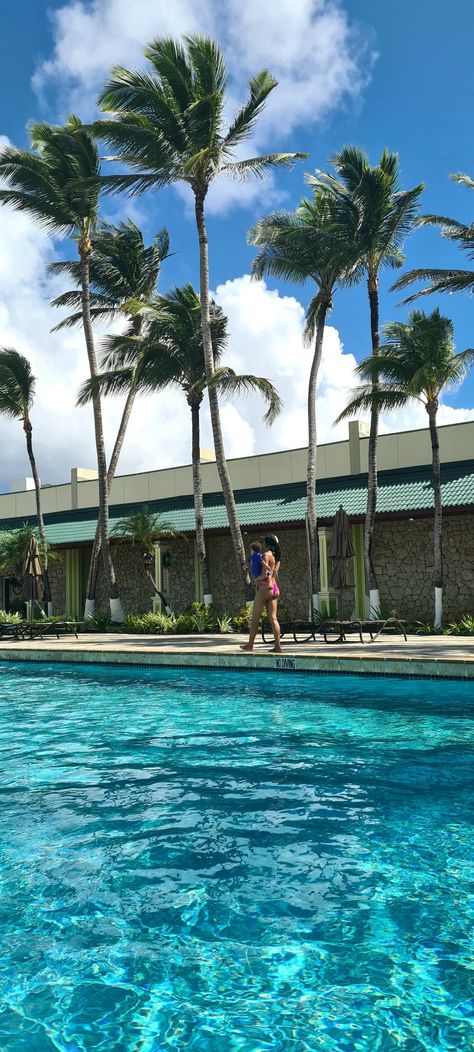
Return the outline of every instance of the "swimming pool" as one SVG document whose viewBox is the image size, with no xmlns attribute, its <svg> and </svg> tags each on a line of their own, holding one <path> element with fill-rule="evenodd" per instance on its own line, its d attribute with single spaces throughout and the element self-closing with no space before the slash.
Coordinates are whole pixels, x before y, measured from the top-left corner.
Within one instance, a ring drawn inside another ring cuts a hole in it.
<svg viewBox="0 0 474 1052">
<path fill-rule="evenodd" d="M 411 1052 L 471 1048 L 474 1012 L 473 930 L 474 686 L 468 683 L 285 674 L 4 664 L 0 668 L 0 945 L 0 1047 L 3 1052 L 112 1052 L 161 1052 L 169 1049 L 304 1052 Z"/>
</svg>

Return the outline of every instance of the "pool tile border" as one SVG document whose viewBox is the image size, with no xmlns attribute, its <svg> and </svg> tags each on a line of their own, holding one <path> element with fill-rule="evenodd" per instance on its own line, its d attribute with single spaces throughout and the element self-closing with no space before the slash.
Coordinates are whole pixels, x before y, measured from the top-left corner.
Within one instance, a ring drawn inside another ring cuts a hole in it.
<svg viewBox="0 0 474 1052">
<path fill-rule="evenodd" d="M 172 650 L 131 652 L 127 650 L 110 650 L 51 648 L 20 648 L 13 650 L 0 647 L 0 662 L 111 665 L 117 667 L 158 667 L 245 670 L 272 671 L 280 675 L 287 675 L 293 672 L 309 674 L 364 675 L 418 679 L 442 679 L 459 680 L 474 679 L 474 660 L 435 658 L 422 659 L 408 657 L 394 658 L 378 656 L 359 657 L 343 656 L 336 658 L 310 655 L 286 656 L 251 654 L 178 653 Z"/>
</svg>

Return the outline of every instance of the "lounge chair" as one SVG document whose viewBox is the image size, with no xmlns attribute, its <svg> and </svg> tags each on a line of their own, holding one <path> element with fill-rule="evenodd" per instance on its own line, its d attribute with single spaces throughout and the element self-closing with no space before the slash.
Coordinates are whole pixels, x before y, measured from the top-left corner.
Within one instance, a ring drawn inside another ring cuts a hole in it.
<svg viewBox="0 0 474 1052">
<path fill-rule="evenodd" d="M 282 638 L 286 635 L 291 634 L 295 643 L 306 643 L 310 641 L 316 642 L 316 636 L 322 636 L 326 644 L 343 643 L 348 642 L 348 636 L 357 635 L 359 643 L 364 643 L 363 632 L 367 633 L 370 637 L 370 642 L 375 641 L 382 633 L 387 632 L 401 634 L 407 642 L 407 637 L 403 621 L 392 614 L 388 619 L 360 619 L 342 620 L 335 618 L 329 618 L 317 622 L 300 620 L 283 622 L 280 625 Z M 268 621 L 263 620 L 261 627 L 262 642 L 267 643 L 271 632 Z M 334 634 L 332 639 L 327 637 Z"/>
<path fill-rule="evenodd" d="M 316 635 L 322 633 L 325 622 L 316 622 L 300 620 L 280 622 L 281 635 L 282 639 L 285 635 L 292 634 L 295 643 L 305 643 L 311 641 L 316 642 Z M 261 633 L 263 644 L 270 641 L 267 637 L 273 637 L 269 623 L 264 618 L 261 625 Z"/>
<path fill-rule="evenodd" d="M 37 619 L 39 620 L 28 622 L 22 622 L 19 627 L 22 633 L 19 638 L 32 640 L 36 638 L 42 638 L 46 635 L 55 635 L 59 639 L 61 635 L 70 634 L 74 634 L 76 639 L 78 638 L 78 632 L 83 626 L 83 621 L 52 621 Z"/>
</svg>

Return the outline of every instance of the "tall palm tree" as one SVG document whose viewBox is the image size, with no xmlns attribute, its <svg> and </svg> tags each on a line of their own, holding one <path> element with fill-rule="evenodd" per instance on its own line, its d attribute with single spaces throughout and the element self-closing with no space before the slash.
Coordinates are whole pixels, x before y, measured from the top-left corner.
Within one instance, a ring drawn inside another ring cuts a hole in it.
<svg viewBox="0 0 474 1052">
<path fill-rule="evenodd" d="M 315 187 L 324 186 L 333 194 L 339 213 L 338 223 L 339 229 L 338 236 L 351 255 L 355 248 L 366 275 L 370 312 L 371 349 L 374 357 L 378 356 L 380 343 L 379 324 L 379 274 L 383 268 L 401 267 L 404 260 L 402 245 L 415 224 L 420 196 L 424 188 L 422 183 L 408 191 L 398 190 L 399 170 L 398 155 L 384 150 L 377 166 L 371 166 L 365 153 L 357 147 L 346 146 L 332 158 L 336 174 L 320 173 L 308 180 Z M 379 588 L 372 558 L 373 535 L 377 498 L 377 462 L 378 406 L 375 398 L 372 402 L 368 454 L 368 488 L 364 535 L 364 561 L 369 590 L 370 612 L 378 611 L 380 606 Z"/>
<path fill-rule="evenodd" d="M 91 378 L 98 373 L 90 309 L 90 262 L 92 254 L 92 241 L 98 218 L 100 179 L 100 165 L 98 151 L 93 138 L 77 117 L 70 115 L 64 128 L 41 123 L 34 124 L 30 127 L 32 151 L 5 146 L 0 152 L 0 176 L 7 183 L 0 191 L 0 201 L 30 215 L 55 236 L 72 236 L 77 242 L 80 266 L 82 320 Z M 100 527 L 103 558 L 112 620 L 121 621 L 123 616 L 110 549 L 107 473 L 100 393 L 96 392 L 93 399 L 93 411 L 98 473 Z"/>
<path fill-rule="evenodd" d="M 399 409 L 413 399 L 424 404 L 428 416 L 431 440 L 434 501 L 434 571 L 433 575 L 435 607 L 434 624 L 441 627 L 443 599 L 442 519 L 441 481 L 437 417 L 440 395 L 446 387 L 461 382 L 474 361 L 474 349 L 455 354 L 452 321 L 436 309 L 429 315 L 416 310 L 411 313 L 408 323 L 391 322 L 384 327 L 385 342 L 377 358 L 368 358 L 359 364 L 357 371 L 364 383 L 357 391 L 339 418 L 354 416 L 358 411 L 371 408 L 375 401 L 378 411 Z"/>
<path fill-rule="evenodd" d="M 41 502 L 41 487 L 33 447 L 31 418 L 30 413 L 34 400 L 36 381 L 29 361 L 14 348 L 0 348 L 0 415 L 14 419 L 21 420 L 26 440 L 27 451 L 34 483 L 37 516 L 44 575 L 44 597 L 48 607 L 48 613 L 52 613 L 51 594 L 48 571 L 48 553 Z"/>
<path fill-rule="evenodd" d="M 146 307 L 138 303 L 136 308 L 146 319 L 146 328 L 140 338 L 121 336 L 110 338 L 101 364 L 107 369 L 97 380 L 86 382 L 80 392 L 79 403 L 83 404 L 90 399 L 92 387 L 97 383 L 106 395 L 126 391 L 132 383 L 138 392 L 152 393 L 170 386 L 178 387 L 184 394 L 191 412 L 192 426 L 192 463 L 197 549 L 200 562 L 205 605 L 209 605 L 212 601 L 206 555 L 203 516 L 204 509 L 200 457 L 200 409 L 206 389 L 210 392 L 205 367 L 199 295 L 191 285 L 175 289 L 163 296 L 157 296 L 152 304 Z M 281 408 L 281 401 L 273 385 L 267 379 L 249 375 L 236 375 L 231 369 L 219 365 L 227 342 L 227 319 L 220 308 L 210 300 L 210 326 L 214 364 L 211 385 L 214 390 L 229 395 L 258 391 L 267 403 L 266 422 L 271 423 Z"/>
<path fill-rule="evenodd" d="M 116 226 L 105 222 L 98 227 L 94 240 L 94 251 L 90 262 L 91 318 L 102 323 L 120 318 L 126 319 L 126 334 L 140 336 L 143 320 L 141 314 L 127 312 L 128 301 L 147 303 L 155 292 L 162 263 L 169 255 L 169 237 L 167 229 L 162 229 L 155 237 L 150 245 L 145 245 L 142 232 L 130 219 Z M 53 332 L 82 322 L 80 283 L 81 279 L 80 264 L 77 260 L 51 263 L 49 269 L 53 274 L 70 277 L 76 287 L 63 293 L 53 301 L 53 306 L 73 308 L 73 313 L 62 319 Z M 114 478 L 136 395 L 136 388 L 130 384 L 107 471 L 108 493 Z M 100 525 L 98 521 L 92 549 L 87 585 L 84 618 L 94 615 L 100 552 Z"/>
<path fill-rule="evenodd" d="M 245 552 L 230 478 L 225 457 L 216 388 L 211 383 L 214 370 L 210 318 L 208 242 L 205 215 L 205 201 L 212 182 L 222 174 L 243 180 L 251 176 L 262 177 L 271 167 L 291 165 L 295 159 L 306 155 L 291 153 L 278 153 L 237 160 L 236 154 L 252 131 L 269 95 L 278 82 L 264 69 L 251 79 L 249 98 L 227 127 L 225 121 L 227 74 L 221 50 L 212 39 L 200 36 L 186 36 L 182 44 L 172 39 L 157 39 L 146 48 L 145 57 L 151 62 L 151 70 L 135 72 L 116 66 L 99 99 L 104 110 L 114 115 L 114 120 L 98 121 L 95 126 L 96 134 L 116 151 L 115 161 L 130 166 L 132 173 L 107 176 L 109 186 L 138 193 L 180 182 L 186 183 L 193 193 L 199 246 L 201 320 L 207 384 L 217 466 L 224 496 L 233 544 L 243 583 L 248 579 Z"/>
<path fill-rule="evenodd" d="M 421 280 L 430 282 L 426 287 L 406 298 L 403 302 L 408 303 L 420 297 L 442 292 L 466 292 L 474 295 L 474 270 L 450 268 L 446 269 L 425 267 L 410 270 L 399 278 L 392 286 L 392 290 L 403 289 L 417 281 Z M 458 221 L 444 216 L 433 214 L 427 214 L 420 217 L 418 221 L 419 225 L 436 225 L 441 227 L 441 235 L 457 245 L 466 252 L 470 260 L 474 261 L 474 224 L 465 224 Z M 461 173 L 451 175 L 453 181 L 474 190 L 474 180 L 468 175 Z"/>
<path fill-rule="evenodd" d="M 326 319 L 332 308 L 335 289 L 357 280 L 360 268 L 357 259 L 351 260 L 346 245 L 342 245 L 336 234 L 333 196 L 324 188 L 317 186 L 311 200 L 303 199 L 295 212 L 274 212 L 260 220 L 249 233 L 249 241 L 260 249 L 253 263 L 253 274 L 258 278 L 269 275 L 302 284 L 309 279 L 313 281 L 317 290 L 306 311 L 305 341 L 310 344 L 314 339 L 314 350 L 308 385 L 308 404 L 307 516 L 310 552 L 312 612 L 318 608 L 318 580 L 319 558 L 316 497 L 317 435 L 316 390 L 321 360 Z"/>
</svg>

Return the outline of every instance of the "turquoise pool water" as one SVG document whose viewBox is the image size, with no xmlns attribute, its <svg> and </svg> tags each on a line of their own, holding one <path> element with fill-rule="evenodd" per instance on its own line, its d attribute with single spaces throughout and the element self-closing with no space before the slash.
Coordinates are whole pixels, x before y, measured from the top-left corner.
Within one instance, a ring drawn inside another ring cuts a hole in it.
<svg viewBox="0 0 474 1052">
<path fill-rule="evenodd" d="M 473 949 L 474 686 L 464 683 L 285 674 L 4 665 L 0 667 L 0 1049 L 4 1052 L 161 1052 L 178 1049 L 206 1052 L 430 1052 L 473 1048 L 474 990 Z"/>
</svg>

